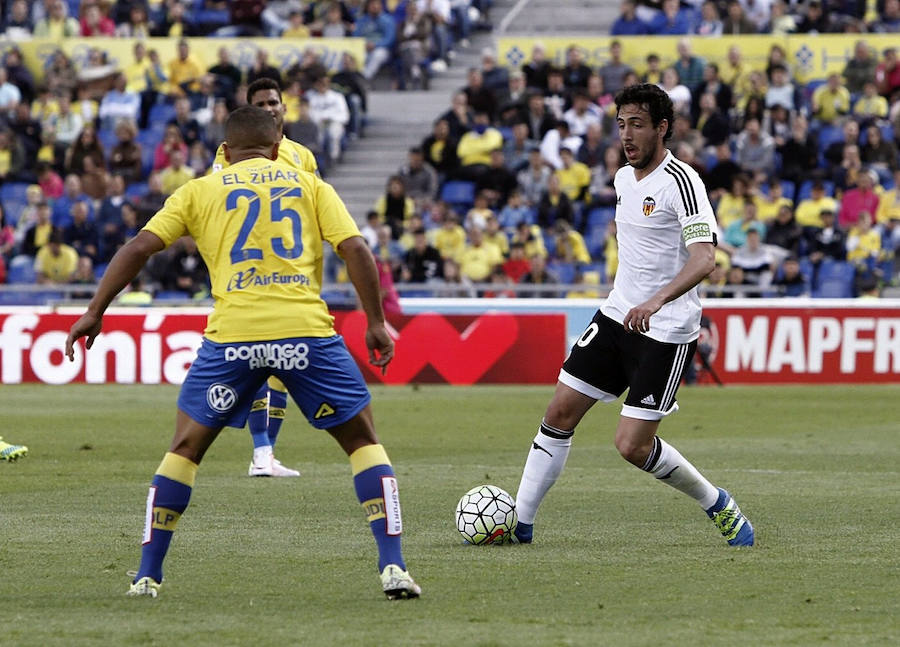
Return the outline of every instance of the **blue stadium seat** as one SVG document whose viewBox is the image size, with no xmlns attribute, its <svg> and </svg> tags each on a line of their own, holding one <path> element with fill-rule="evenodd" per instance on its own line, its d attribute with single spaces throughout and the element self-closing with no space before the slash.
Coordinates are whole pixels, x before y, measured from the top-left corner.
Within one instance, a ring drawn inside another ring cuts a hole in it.
<svg viewBox="0 0 900 647">
<path fill-rule="evenodd" d="M 97 138 L 103 147 L 107 156 L 114 146 L 119 142 L 114 131 L 100 128 L 97 132 Z"/>
<path fill-rule="evenodd" d="M 94 276 L 95 280 L 99 281 L 105 273 L 108 267 L 108 263 L 99 263 L 94 266 Z"/>
<path fill-rule="evenodd" d="M 7 282 L 10 284 L 31 284 L 36 282 L 36 273 L 34 269 L 34 259 L 28 256 L 22 255 L 15 257 L 10 261 L 7 274 Z"/>
<path fill-rule="evenodd" d="M 812 292 L 812 296 L 818 298 L 849 298 L 853 296 L 853 286 L 855 274 L 855 268 L 850 262 L 825 260 L 820 264 L 817 280 Z"/>
<path fill-rule="evenodd" d="M 574 282 L 576 271 L 575 265 L 572 263 L 556 261 L 547 265 L 548 271 L 556 275 L 560 283 L 565 284 L 571 284 Z"/>
<path fill-rule="evenodd" d="M 0 185 L 0 199 L 9 224 L 13 226 L 17 223 L 21 212 L 27 204 L 27 193 L 28 183 L 18 182 L 8 182 Z"/>
<path fill-rule="evenodd" d="M 605 240 L 606 236 L 605 227 L 597 226 L 589 228 L 585 241 L 588 248 L 588 251 L 592 258 L 603 258 L 605 254 Z"/>
<path fill-rule="evenodd" d="M 798 203 L 803 200 L 810 198 L 813 184 L 813 180 L 807 180 L 802 183 L 795 199 L 795 203 Z M 834 191 L 835 187 L 834 182 L 826 180 L 823 184 L 826 196 L 834 197 Z"/>
<path fill-rule="evenodd" d="M 138 183 L 132 183 L 127 186 L 125 191 L 126 197 L 132 200 L 136 200 L 142 197 L 147 193 L 148 189 L 147 183 L 140 182 Z"/>
<path fill-rule="evenodd" d="M 164 129 L 166 124 L 175 117 L 175 110 L 174 105 L 166 103 L 157 103 L 151 107 L 148 119 L 152 128 L 157 129 Z"/>
<path fill-rule="evenodd" d="M 162 139 L 163 131 L 150 128 L 147 129 L 141 130 L 137 133 L 136 141 L 144 148 L 154 149 Z"/>
<path fill-rule="evenodd" d="M 441 187 L 440 199 L 446 202 L 455 208 L 464 208 L 467 210 L 471 208 L 474 202 L 475 192 L 475 183 L 466 181 L 448 181 Z"/>
<path fill-rule="evenodd" d="M 192 298 L 183 292 L 174 290 L 170 291 L 163 290 L 158 292 L 154 295 L 154 301 L 188 301 Z"/>
<path fill-rule="evenodd" d="M 586 224 L 589 230 L 598 227 L 605 230 L 606 225 L 615 218 L 615 207 L 594 207 L 588 212 Z"/>
<path fill-rule="evenodd" d="M 843 140 L 843 131 L 839 126 L 825 125 L 820 130 L 818 136 L 819 146 L 821 151 L 824 151 L 832 144 Z"/>
</svg>

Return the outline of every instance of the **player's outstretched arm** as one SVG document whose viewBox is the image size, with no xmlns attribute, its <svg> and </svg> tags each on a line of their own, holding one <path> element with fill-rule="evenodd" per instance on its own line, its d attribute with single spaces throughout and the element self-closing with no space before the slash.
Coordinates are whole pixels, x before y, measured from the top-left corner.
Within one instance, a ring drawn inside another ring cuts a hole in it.
<svg viewBox="0 0 900 647">
<path fill-rule="evenodd" d="M 82 337 L 87 337 L 86 347 L 90 349 L 96 336 L 100 333 L 103 314 L 113 300 L 125 286 L 131 282 L 152 255 L 164 249 L 165 245 L 157 235 L 146 231 L 140 231 L 137 235 L 116 252 L 101 280 L 97 290 L 90 302 L 86 312 L 73 324 L 66 341 L 66 356 L 74 362 L 74 343 Z"/>
<path fill-rule="evenodd" d="M 381 300 L 381 292 L 379 279 L 373 256 L 362 236 L 353 236 L 339 243 L 337 250 L 347 265 L 349 277 L 358 295 L 367 319 L 366 343 L 369 350 L 369 359 L 370 363 L 381 368 L 383 375 L 394 354 L 394 343 L 384 326 L 384 315 Z"/>
<path fill-rule="evenodd" d="M 631 309 L 626 315 L 623 321 L 623 325 L 626 330 L 634 332 L 647 332 L 650 328 L 650 317 L 663 307 L 667 303 L 676 299 L 700 283 L 715 268 L 715 251 L 713 243 L 697 242 L 688 246 L 689 258 L 679 273 L 674 277 L 672 281 L 663 287 L 647 301 Z"/>
</svg>

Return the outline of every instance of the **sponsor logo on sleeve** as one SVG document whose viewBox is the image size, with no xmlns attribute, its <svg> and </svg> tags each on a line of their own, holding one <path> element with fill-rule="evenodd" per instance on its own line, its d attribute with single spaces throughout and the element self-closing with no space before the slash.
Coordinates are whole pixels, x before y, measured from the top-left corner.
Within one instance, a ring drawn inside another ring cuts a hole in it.
<svg viewBox="0 0 900 647">
<path fill-rule="evenodd" d="M 683 240 L 686 242 L 698 238 L 712 239 L 712 233 L 710 227 L 707 223 L 694 223 L 683 228 Z"/>
</svg>

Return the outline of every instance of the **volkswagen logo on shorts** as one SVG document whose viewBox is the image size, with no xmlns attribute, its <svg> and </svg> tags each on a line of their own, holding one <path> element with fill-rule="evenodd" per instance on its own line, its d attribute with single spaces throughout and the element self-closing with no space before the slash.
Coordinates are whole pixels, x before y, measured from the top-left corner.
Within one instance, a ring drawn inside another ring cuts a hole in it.
<svg viewBox="0 0 900 647">
<path fill-rule="evenodd" d="M 235 404 L 237 399 L 237 395 L 234 389 L 228 385 L 219 383 L 215 383 L 210 386 L 207 391 L 207 401 L 210 407 L 217 412 L 222 413 L 228 412 Z"/>
</svg>

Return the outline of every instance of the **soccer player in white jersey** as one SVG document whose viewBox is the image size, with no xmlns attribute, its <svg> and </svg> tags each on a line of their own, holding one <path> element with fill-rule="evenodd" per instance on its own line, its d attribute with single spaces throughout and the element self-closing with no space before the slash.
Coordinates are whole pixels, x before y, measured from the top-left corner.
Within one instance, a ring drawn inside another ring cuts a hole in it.
<svg viewBox="0 0 900 647">
<path fill-rule="evenodd" d="M 613 402 L 627 390 L 615 436 L 615 445 L 624 459 L 697 501 L 731 546 L 752 546 L 755 531 L 727 491 L 713 485 L 677 450 L 657 435 L 661 419 L 679 409 L 674 396 L 695 350 L 700 328 L 701 308 L 696 285 L 714 269 L 716 220 L 701 179 L 689 166 L 675 159 L 665 146 L 674 121 L 673 104 L 665 92 L 651 84 L 626 87 L 616 98 L 618 130 L 628 164 L 617 172 L 614 183 L 617 196 L 616 217 L 619 264 L 612 291 L 572 349 L 559 374 L 558 383 L 527 458 L 516 499 L 519 522 L 515 535 L 522 544 L 532 542 L 536 509 L 565 466 L 576 426 L 596 401 Z"/>
</svg>

